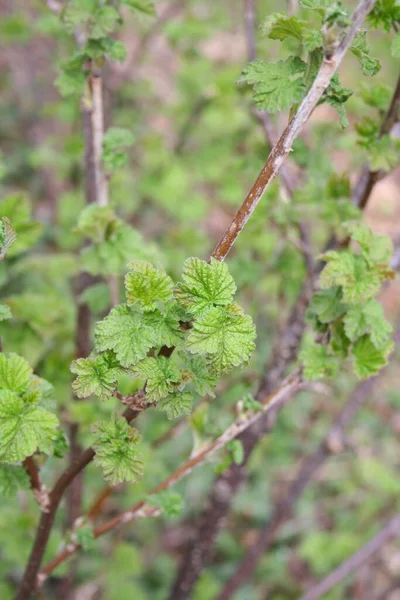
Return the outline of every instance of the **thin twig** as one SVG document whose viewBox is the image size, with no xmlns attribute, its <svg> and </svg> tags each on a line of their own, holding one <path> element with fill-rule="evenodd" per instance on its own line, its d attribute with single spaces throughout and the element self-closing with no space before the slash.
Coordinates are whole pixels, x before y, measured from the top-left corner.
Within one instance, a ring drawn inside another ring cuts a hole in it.
<svg viewBox="0 0 400 600">
<path fill-rule="evenodd" d="M 210 457 L 223 448 L 226 444 L 248 428 L 256 423 L 261 417 L 277 407 L 281 407 L 304 386 L 300 370 L 297 370 L 285 380 L 277 391 L 264 399 L 260 406 L 261 410 L 256 412 L 243 415 L 228 428 L 215 440 L 189 459 L 152 491 L 149 495 L 156 494 L 173 486 L 191 473 L 193 469 L 205 463 Z M 151 507 L 142 501 L 108 521 L 94 530 L 94 536 L 98 537 L 122 524 L 143 516 L 143 510 L 146 509 L 145 517 L 151 515 Z M 54 559 L 43 568 L 39 576 L 41 585 L 48 575 L 62 562 L 77 550 L 80 546 L 71 544 Z"/>
<path fill-rule="evenodd" d="M 338 568 L 333 571 L 324 579 L 320 583 L 313 587 L 304 595 L 299 600 L 317 600 L 326 594 L 336 585 L 352 574 L 364 564 L 370 560 L 370 558 L 380 550 L 382 546 L 392 538 L 400 535 L 400 512 L 388 522 L 378 534 L 352 556 L 341 564 Z"/>
<path fill-rule="evenodd" d="M 309 91 L 296 112 L 293 118 L 273 148 L 265 164 L 258 177 L 222 238 L 213 251 L 212 256 L 218 260 L 223 261 L 230 251 L 243 228 L 255 209 L 272 180 L 279 171 L 282 164 L 290 152 L 294 141 L 311 115 L 331 80 L 364 20 L 375 4 L 377 0 L 361 0 L 352 16 L 352 24 L 347 33 L 330 56 L 325 55 L 317 75 Z"/>
</svg>

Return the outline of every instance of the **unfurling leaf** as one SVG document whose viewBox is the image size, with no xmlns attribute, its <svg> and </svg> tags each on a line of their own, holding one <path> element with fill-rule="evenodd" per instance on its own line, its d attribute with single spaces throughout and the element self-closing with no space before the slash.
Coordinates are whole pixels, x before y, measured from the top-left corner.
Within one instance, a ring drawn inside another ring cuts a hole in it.
<svg viewBox="0 0 400 600">
<path fill-rule="evenodd" d="M 140 435 L 137 430 L 129 426 L 125 419 L 117 417 L 108 421 L 104 421 L 96 425 L 92 428 L 97 437 L 93 447 L 96 453 L 93 461 L 102 468 L 105 479 L 112 485 L 116 485 L 125 481 L 136 481 L 140 480 L 143 474 L 143 463 L 137 447 L 140 441 Z"/>
<path fill-rule="evenodd" d="M 155 310 L 160 303 L 164 303 L 170 301 L 173 296 L 173 283 L 170 277 L 160 268 L 155 268 L 149 263 L 142 261 L 137 261 L 129 265 L 129 271 L 125 278 L 126 295 L 128 305 L 136 305 L 145 312 Z"/>
<path fill-rule="evenodd" d="M 105 353 L 97 356 L 92 355 L 85 359 L 80 358 L 73 362 L 71 366 L 71 371 L 78 375 L 72 385 L 74 393 L 80 398 L 86 398 L 93 394 L 97 395 L 102 400 L 106 400 L 112 395 L 116 388 L 117 382 L 117 378 L 121 370 L 117 361 L 111 355 L 111 353 Z"/>
<path fill-rule="evenodd" d="M 182 379 L 182 374 L 180 370 L 170 359 L 163 356 L 158 356 L 157 358 L 149 357 L 138 363 L 134 368 L 134 373 L 141 378 L 146 379 L 146 395 L 149 401 L 157 401 L 174 391 L 177 385 Z"/>
<path fill-rule="evenodd" d="M 354 356 L 354 369 L 357 376 L 361 379 L 367 378 L 377 374 L 381 368 L 386 365 L 388 356 L 393 348 L 393 342 L 391 341 L 387 342 L 383 348 L 379 349 L 376 348 L 368 334 L 366 334 L 357 340 L 353 348 L 352 352 Z"/>
</svg>

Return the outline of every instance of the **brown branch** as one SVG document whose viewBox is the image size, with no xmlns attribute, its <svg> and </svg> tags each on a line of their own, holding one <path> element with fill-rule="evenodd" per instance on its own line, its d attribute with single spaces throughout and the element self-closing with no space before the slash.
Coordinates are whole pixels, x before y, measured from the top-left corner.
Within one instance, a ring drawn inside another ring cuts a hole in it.
<svg viewBox="0 0 400 600">
<path fill-rule="evenodd" d="M 363 565 L 370 560 L 370 558 L 380 550 L 382 546 L 392 538 L 400 535 L 400 513 L 394 517 L 382 528 L 380 532 L 352 556 L 344 562 L 317 585 L 313 587 L 304 595 L 299 600 L 317 600 L 330 591 L 333 587 L 352 574 Z"/>
<path fill-rule="evenodd" d="M 355 205 L 362 209 L 364 209 L 370 197 L 372 190 L 375 185 L 385 174 L 383 171 L 372 171 L 367 164 L 363 169 L 355 186 L 352 200 Z M 395 124 L 399 120 L 400 100 L 400 76 L 399 76 L 396 87 L 393 94 L 389 108 L 381 125 L 379 137 L 389 134 Z"/>
<path fill-rule="evenodd" d="M 261 420 L 262 416 L 284 405 L 304 386 L 300 370 L 297 370 L 285 380 L 277 391 L 264 398 L 259 411 L 243 415 L 225 430 L 223 434 L 185 462 L 173 473 L 152 491 L 150 495 L 159 493 L 161 491 L 168 489 L 187 476 L 197 467 L 204 464 L 208 459 L 224 447 L 228 442 L 237 437 L 244 431 Z M 152 507 L 141 501 L 94 530 L 94 536 L 98 537 L 111 530 L 134 519 L 152 515 Z M 42 569 L 40 576 L 40 584 L 42 584 L 45 578 L 60 564 L 79 549 L 79 545 L 69 544 L 63 551 Z"/>
<path fill-rule="evenodd" d="M 35 498 L 42 512 L 48 512 L 49 508 L 50 501 L 48 492 L 44 484 L 42 483 L 39 470 L 35 463 L 34 458 L 31 456 L 26 458 L 23 462 L 23 466 L 29 478 L 32 491 Z"/>
<path fill-rule="evenodd" d="M 255 209 L 272 180 L 279 171 L 282 164 L 292 149 L 292 145 L 305 124 L 308 120 L 334 75 L 360 27 L 377 0 L 361 0 L 352 16 L 352 24 L 347 33 L 334 50 L 330 56 L 325 55 L 317 75 L 309 91 L 296 112 L 293 118 L 273 148 L 267 160 L 256 181 L 247 195 L 243 203 L 222 238 L 213 251 L 212 256 L 218 260 L 223 261 L 230 251 L 243 228 Z"/>
</svg>

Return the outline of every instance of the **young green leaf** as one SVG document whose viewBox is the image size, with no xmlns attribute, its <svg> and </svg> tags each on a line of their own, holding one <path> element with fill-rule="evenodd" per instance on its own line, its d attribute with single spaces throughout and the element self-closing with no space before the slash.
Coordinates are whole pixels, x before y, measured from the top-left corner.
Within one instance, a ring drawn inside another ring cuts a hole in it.
<svg viewBox="0 0 400 600">
<path fill-rule="evenodd" d="M 80 213 L 77 226 L 78 231 L 95 243 L 101 243 L 105 241 L 112 230 L 113 224 L 117 221 L 113 210 L 109 207 L 104 207 L 93 204 L 84 208 L 82 212 Z"/>
<path fill-rule="evenodd" d="M 171 490 L 164 490 L 158 493 L 148 496 L 147 501 L 150 505 L 154 506 L 161 509 L 162 513 L 168 518 L 177 518 L 182 512 L 184 504 L 182 496 L 178 493 Z"/>
<path fill-rule="evenodd" d="M 272 113 L 288 109 L 296 103 L 301 101 L 305 93 L 305 85 L 303 79 L 303 75 L 307 65 L 298 57 L 290 57 L 284 61 L 279 61 L 276 63 L 266 63 L 261 60 L 257 60 L 249 64 L 244 70 L 239 82 L 247 83 L 253 86 L 254 92 L 254 100 L 257 107 L 261 110 L 265 110 Z"/>
<path fill-rule="evenodd" d="M 141 479 L 143 472 L 143 463 L 139 454 L 137 447 L 140 441 L 140 435 L 136 429 L 130 427 L 124 418 L 115 417 L 109 421 L 104 421 L 92 427 L 93 432 L 98 436 L 93 446 L 95 453 L 94 462 L 102 468 L 105 479 L 112 485 L 116 485 L 125 481 L 130 481 L 135 482 Z"/>
<path fill-rule="evenodd" d="M 357 376 L 361 379 L 370 377 L 378 373 L 380 369 L 387 364 L 387 358 L 393 348 L 393 342 L 391 341 L 387 342 L 383 348 L 377 349 L 371 340 L 370 336 L 367 333 L 357 340 L 352 350 L 354 357 L 354 369 Z"/>
<path fill-rule="evenodd" d="M 190 312 L 193 316 L 197 316 L 207 309 L 216 306 L 225 306 L 230 304 L 236 290 L 236 286 L 232 277 L 229 273 L 227 265 L 212 258 L 209 264 L 197 258 L 193 258 L 186 259 L 183 270 L 183 283 L 176 285 L 175 295 L 179 304 Z"/>
<path fill-rule="evenodd" d="M 329 86 L 323 95 L 323 99 L 329 104 L 335 108 L 339 114 L 341 127 L 344 128 L 348 126 L 348 122 L 344 105 L 351 96 L 352 96 L 353 92 L 341 85 L 337 72 L 332 78 Z"/>
<path fill-rule="evenodd" d="M 131 147 L 133 144 L 135 139 L 131 131 L 126 129 L 113 127 L 108 129 L 103 138 L 103 148 L 102 159 L 106 170 L 111 173 L 115 171 L 116 169 L 124 167 L 127 163 L 128 158 L 125 149 Z"/>
<path fill-rule="evenodd" d="M 146 379 L 146 393 L 148 401 L 156 402 L 167 395 L 175 389 L 177 385 L 182 379 L 182 372 L 170 359 L 163 356 L 158 356 L 157 358 L 149 357 L 141 361 L 134 367 L 133 372 L 141 378 Z"/>
<path fill-rule="evenodd" d="M 284 40 L 290 37 L 299 40 L 297 41 L 302 41 L 302 37 L 303 29 L 307 22 L 299 19 L 294 16 L 286 17 L 288 16 L 282 16 L 276 20 L 271 26 L 269 31 L 268 38 L 273 39 Z"/>
<path fill-rule="evenodd" d="M 367 33 L 366 31 L 360 31 L 356 36 L 352 45 L 350 48 L 351 51 L 356 57 L 360 63 L 362 70 L 363 74 L 367 76 L 372 76 L 376 74 L 381 68 L 381 64 L 379 60 L 370 56 L 370 50 L 367 41 L 366 37 Z"/>
<path fill-rule="evenodd" d="M 152 17 L 156 16 L 155 4 L 153 0 L 121 0 L 123 5 L 125 5 L 132 9 L 133 11 L 146 16 Z"/>
<path fill-rule="evenodd" d="M 351 304 L 358 304 L 374 297 L 379 291 L 381 283 L 381 279 L 379 273 L 376 269 L 369 267 L 363 256 L 357 255 L 349 251 L 345 251 L 341 252 L 331 251 L 321 257 L 328 263 L 322 272 L 320 278 L 321 288 L 325 289 L 334 286 L 341 286 L 343 294 L 343 302 Z"/>
<path fill-rule="evenodd" d="M 321 378 L 334 376 L 338 370 L 338 364 L 336 359 L 329 355 L 327 346 L 313 342 L 306 345 L 306 346 L 301 352 L 299 356 L 300 359 L 303 363 L 303 372 L 305 380 L 316 380 Z"/>
<path fill-rule="evenodd" d="M 107 6 L 102 6 L 96 10 L 92 18 L 92 25 L 90 31 L 90 38 L 95 39 L 103 38 L 109 33 L 114 30 L 117 24 L 120 20 L 120 16 L 118 11 L 114 7 L 105 5 Z"/>
<path fill-rule="evenodd" d="M 9 354 L 7 358 L 5 354 L 0 353 L 0 390 L 9 390 L 18 394 L 25 392 L 27 389 L 31 380 L 32 370 L 28 363 L 21 357 L 13 353 Z"/>
<path fill-rule="evenodd" d="M 25 405 L 22 399 L 7 389 L 2 389 L 0 393 L 0 460 L 9 463 L 22 462 L 26 457 L 31 455 L 38 449 L 46 453 L 51 453 L 52 442 L 56 436 L 56 430 L 59 423 L 55 415 L 36 405 Z"/>
<path fill-rule="evenodd" d="M 161 346 L 174 347 L 183 339 L 184 335 L 183 331 L 180 329 L 179 312 L 175 303 L 167 308 L 164 315 L 160 310 L 156 310 L 144 313 L 143 318 L 143 324 L 151 329 L 154 334 L 154 346 Z"/>
<path fill-rule="evenodd" d="M 192 395 L 187 392 L 175 392 L 170 394 L 165 398 L 161 400 L 157 406 L 161 411 L 166 412 L 168 420 L 172 420 L 175 419 L 182 415 L 188 415 L 192 410 L 193 402 Z"/>
<path fill-rule="evenodd" d="M 83 551 L 89 551 L 93 549 L 95 540 L 93 529 L 93 526 L 86 524 L 74 530 L 74 533 L 76 537 L 77 543 L 82 547 Z"/>
<path fill-rule="evenodd" d="M 313 296 L 310 303 L 310 309 L 318 318 L 321 323 L 331 323 L 344 314 L 346 307 L 342 302 L 342 292 L 338 286 L 334 286 L 327 289 L 324 289 L 316 292 Z"/>
<path fill-rule="evenodd" d="M 111 310 L 108 316 L 97 324 L 95 331 L 95 343 L 97 351 L 112 350 L 115 352 L 117 359 L 123 367 L 130 367 L 145 357 L 149 349 L 153 346 L 154 340 L 154 333 L 150 327 L 144 324 L 140 314 L 136 313 L 128 305 L 120 305 Z"/>
<path fill-rule="evenodd" d="M 82 398 L 86 398 L 93 394 L 97 395 L 101 400 L 105 400 L 111 397 L 116 388 L 117 382 L 117 378 L 120 373 L 120 369 L 118 363 L 111 355 L 111 353 L 105 353 L 97 356 L 92 355 L 85 359 L 81 358 L 74 361 L 71 366 L 71 371 L 78 375 L 72 385 L 73 390 L 77 397 Z"/>
<path fill-rule="evenodd" d="M 206 359 L 201 356 L 190 357 L 187 353 L 184 358 L 188 365 L 193 385 L 197 393 L 198 393 L 202 396 L 208 395 L 212 397 L 215 397 L 214 389 L 217 383 L 217 378 L 215 374 L 210 372 Z"/>
<path fill-rule="evenodd" d="M 155 268 L 149 263 L 142 261 L 137 261 L 129 265 L 130 270 L 125 277 L 125 282 L 126 294 L 128 305 L 136 305 L 145 312 L 154 311 L 159 303 L 169 302 L 173 296 L 173 283 L 170 277 L 165 273 L 161 267 Z"/>
<path fill-rule="evenodd" d="M 244 457 L 244 450 L 243 445 L 241 441 L 237 439 L 236 439 L 229 441 L 226 447 L 231 456 L 234 463 L 238 465 L 242 464 Z"/>
<path fill-rule="evenodd" d="M 374 299 L 363 305 L 355 305 L 350 307 L 345 316 L 344 320 L 344 324 L 347 337 L 352 341 L 354 341 L 369 331 L 371 341 L 377 349 L 383 348 L 387 343 L 393 330 L 392 326 L 385 319 L 382 305 Z"/>
<path fill-rule="evenodd" d="M 220 374 L 248 360 L 255 347 L 254 341 L 256 336 L 255 328 L 250 316 L 244 314 L 236 308 L 236 304 L 229 307 L 211 308 L 194 321 L 194 325 L 188 336 L 187 345 L 188 350 L 194 354 L 206 355 L 208 364 L 212 366 L 216 373 Z"/>
</svg>

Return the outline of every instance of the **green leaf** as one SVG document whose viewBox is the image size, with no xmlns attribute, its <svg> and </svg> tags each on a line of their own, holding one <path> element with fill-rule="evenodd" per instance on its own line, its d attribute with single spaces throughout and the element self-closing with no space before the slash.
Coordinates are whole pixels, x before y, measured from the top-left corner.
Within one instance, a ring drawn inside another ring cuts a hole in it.
<svg viewBox="0 0 400 600">
<path fill-rule="evenodd" d="M 322 48 L 323 44 L 323 39 L 321 31 L 319 30 L 308 27 L 303 27 L 303 45 L 306 51 L 310 53 L 313 52 L 319 48 Z"/>
<path fill-rule="evenodd" d="M 340 117 L 340 123 L 343 129 L 348 126 L 348 122 L 344 105 L 353 93 L 350 89 L 345 88 L 340 82 L 337 73 L 331 78 L 331 82 L 329 86 L 323 95 L 323 99 L 337 110 Z"/>
<path fill-rule="evenodd" d="M 61 14 L 61 17 L 66 29 L 70 33 L 74 33 L 75 29 L 86 22 L 90 17 L 96 7 L 96 0 L 72 0 L 67 3 Z"/>
<path fill-rule="evenodd" d="M 92 525 L 84 525 L 74 530 L 74 535 L 75 533 L 77 543 L 82 547 L 83 551 L 89 551 L 93 549 L 95 545 L 95 539 Z"/>
<path fill-rule="evenodd" d="M 361 222 L 357 221 L 353 221 L 344 224 L 346 231 L 350 234 L 353 241 L 357 242 L 362 250 L 364 256 L 371 265 L 388 265 L 391 259 L 393 252 L 393 244 L 391 239 L 387 236 L 374 233 L 368 226 Z"/>
<path fill-rule="evenodd" d="M 82 49 L 82 54 L 92 59 L 98 59 L 105 56 L 113 61 L 122 62 L 126 59 L 127 54 L 127 50 L 125 46 L 122 42 L 114 40 L 108 37 L 98 39 L 90 39 Z"/>
<path fill-rule="evenodd" d="M 214 389 L 217 383 L 217 378 L 215 374 L 210 372 L 206 359 L 200 356 L 191 357 L 188 355 L 184 355 L 184 359 L 187 363 L 190 371 L 190 376 L 196 392 L 203 396 L 208 395 L 212 397 L 215 397 Z"/>
<path fill-rule="evenodd" d="M 146 16 L 152 17 L 156 16 L 156 11 L 155 4 L 153 0 L 121 0 L 123 5 L 126 5 L 134 11 L 142 14 Z"/>
<path fill-rule="evenodd" d="M 71 371 L 78 375 L 72 385 L 74 393 L 80 398 L 86 398 L 93 394 L 97 395 L 101 400 L 105 400 L 111 397 L 117 386 L 117 378 L 121 371 L 117 362 L 113 358 L 110 353 L 105 353 L 97 356 L 92 355 L 85 359 L 81 358 L 74 361 L 71 366 Z"/>
<path fill-rule="evenodd" d="M 212 258 L 209 264 L 197 258 L 190 258 L 185 261 L 183 271 L 183 283 L 176 285 L 175 295 L 179 304 L 186 309 L 194 316 L 199 315 L 207 309 L 216 306 L 225 306 L 231 304 L 233 296 L 236 290 L 236 286 L 232 277 L 229 273 L 227 265 Z"/>
<path fill-rule="evenodd" d="M 242 400 L 242 406 L 244 411 L 257 412 L 262 410 L 262 407 L 260 403 L 256 400 L 255 400 L 251 394 L 246 394 Z"/>
<path fill-rule="evenodd" d="M 9 354 L 7 358 L 5 354 L 0 353 L 0 390 L 9 390 L 18 394 L 26 391 L 31 380 L 32 370 L 28 363 L 21 357 L 13 353 Z"/>
<path fill-rule="evenodd" d="M 385 30 L 389 32 L 392 28 L 400 23 L 400 6 L 397 0 L 378 0 L 367 18 L 368 22 L 375 28 L 381 27 Z"/>
<path fill-rule="evenodd" d="M 248 360 L 255 347 L 254 341 L 256 336 L 255 328 L 251 317 L 240 312 L 235 304 L 225 308 L 211 308 L 194 321 L 194 325 L 188 336 L 187 345 L 188 350 L 194 354 L 206 355 L 208 364 L 212 366 L 216 373 L 220 374 Z"/>
<path fill-rule="evenodd" d="M 170 277 L 160 267 L 156 268 L 150 264 L 143 261 L 136 261 L 129 265 L 129 271 L 125 278 L 125 284 L 127 301 L 128 305 L 137 305 L 144 311 L 154 311 L 159 303 L 169 302 L 173 297 L 173 283 Z"/>
<path fill-rule="evenodd" d="M 157 346 L 175 347 L 183 338 L 184 334 L 180 327 L 180 322 L 178 316 L 178 312 L 176 309 L 176 305 L 173 305 L 168 307 L 164 315 L 158 310 L 147 312 L 143 315 L 143 323 L 153 331 L 154 335 L 154 345 Z"/>
<path fill-rule="evenodd" d="M 51 452 L 52 442 L 55 438 L 59 420 L 52 413 L 36 405 L 24 405 L 24 401 L 14 393 L 4 388 L 0 393 L 0 460 L 11 463 L 23 461 L 26 457 L 31 455 L 38 449 L 47 453 Z"/>
<path fill-rule="evenodd" d="M 120 18 L 119 12 L 111 6 L 102 6 L 95 12 L 93 18 L 94 22 L 92 25 L 90 32 L 90 38 L 95 39 L 103 38 L 109 33 L 114 30 Z"/>
<path fill-rule="evenodd" d="M 116 485 L 125 481 L 130 481 L 135 482 L 141 479 L 143 472 L 143 464 L 137 448 L 141 438 L 137 430 L 129 426 L 125 419 L 117 417 L 109 421 L 104 421 L 92 427 L 93 432 L 98 436 L 93 446 L 95 453 L 94 462 L 102 468 L 105 479 L 112 485 Z"/>
<path fill-rule="evenodd" d="M 367 150 L 368 152 L 368 160 L 373 171 L 378 171 L 382 170 L 387 172 L 395 168 L 399 164 L 400 150 L 400 141 L 390 135 L 383 135 L 368 144 Z"/>
<path fill-rule="evenodd" d="M 186 415 L 190 414 L 192 410 L 193 402 L 192 395 L 187 392 L 175 392 L 170 394 L 165 398 L 161 400 L 157 406 L 161 411 L 166 412 L 168 420 L 172 420 L 175 419 L 182 415 Z"/>
<path fill-rule="evenodd" d="M 63 70 L 56 79 L 54 83 L 58 89 L 61 96 L 66 97 L 76 95 L 82 95 L 86 78 L 85 74 L 82 72 L 72 72 L 67 70 Z"/>
<path fill-rule="evenodd" d="M 101 243 L 107 239 L 108 235 L 112 232 L 112 228 L 116 221 L 115 213 L 111 208 L 98 206 L 97 204 L 93 204 L 84 208 L 82 212 L 80 213 L 77 226 L 78 231 L 86 237 L 96 243 Z"/>
<path fill-rule="evenodd" d="M 1 321 L 13 318 L 12 317 L 12 315 L 10 307 L 6 305 L 2 304 L 0 304 L 0 321 Z"/>
<path fill-rule="evenodd" d="M 288 16 L 282 16 L 276 20 L 271 26 L 269 31 L 268 38 L 273 39 L 284 40 L 291 37 L 300 41 L 302 41 L 302 37 L 303 29 L 307 22 L 299 19 L 294 16 L 286 17 Z"/>
<path fill-rule="evenodd" d="M 370 56 L 370 50 L 367 41 L 366 37 L 367 33 L 366 31 L 360 31 L 356 36 L 350 49 L 351 51 L 356 57 L 360 63 L 362 70 L 363 74 L 367 76 L 372 76 L 379 72 L 381 64 L 379 60 Z"/>
<path fill-rule="evenodd" d="M 311 311 L 316 315 L 321 323 L 331 323 L 344 314 L 346 307 L 342 302 L 342 293 L 339 287 L 335 286 L 327 289 L 320 290 L 313 295 L 310 304 Z"/>
<path fill-rule="evenodd" d="M 140 362 L 134 367 L 133 372 L 141 378 L 146 379 L 146 393 L 148 401 L 156 402 L 166 396 L 176 388 L 178 383 L 182 381 L 182 373 L 178 367 L 170 359 L 163 356 L 158 356 L 157 358 L 149 357 Z"/>
<path fill-rule="evenodd" d="M 392 41 L 391 48 L 391 52 L 392 56 L 396 58 L 400 58 L 400 32 L 397 32 L 395 36 Z"/>
<path fill-rule="evenodd" d="M 352 341 L 354 341 L 369 331 L 371 341 L 377 349 L 383 348 L 387 343 L 392 333 L 393 329 L 391 325 L 385 319 L 382 305 L 375 300 L 370 300 L 367 304 L 361 305 L 356 305 L 349 308 L 344 319 L 344 324 L 347 337 Z"/>
<path fill-rule="evenodd" d="M 107 171 L 112 173 L 117 169 L 123 167 L 127 164 L 127 156 L 125 149 L 132 146 L 134 143 L 135 139 L 131 131 L 127 129 L 113 127 L 108 129 L 103 138 L 103 147 L 102 160 Z"/>
<path fill-rule="evenodd" d="M 332 5 L 332 0 L 300 0 L 300 6 L 304 8 L 318 12 L 322 17 L 324 17 L 327 9 Z"/>
<path fill-rule="evenodd" d="M 242 464 L 244 459 L 244 450 L 243 445 L 241 441 L 237 439 L 236 439 L 229 441 L 226 447 L 231 456 L 234 463 L 238 465 Z"/>
<path fill-rule="evenodd" d="M 177 518 L 182 512 L 184 505 L 182 496 L 178 493 L 171 490 L 164 490 L 158 493 L 148 496 L 147 501 L 150 505 L 154 506 L 161 509 L 163 514 L 168 518 Z"/>
<path fill-rule="evenodd" d="M 333 377 L 338 372 L 338 364 L 336 359 L 330 355 L 327 346 L 313 342 L 306 345 L 299 355 L 300 360 L 303 362 L 303 372 L 305 380 L 315 380 L 327 377 Z"/>
<path fill-rule="evenodd" d="M 354 369 L 357 376 L 361 379 L 367 378 L 376 374 L 387 364 L 387 358 L 393 348 L 393 342 L 391 341 L 387 342 L 383 348 L 377 349 L 371 340 L 370 336 L 367 334 L 357 340 L 352 350 L 354 357 Z"/>
<path fill-rule="evenodd" d="M 30 486 L 30 480 L 24 468 L 20 466 L 2 464 L 0 467 L 0 495 L 7 498 L 15 496 L 19 490 L 28 490 Z"/>
<path fill-rule="evenodd" d="M 239 82 L 244 82 L 253 86 L 255 103 L 258 108 L 273 113 L 280 111 L 287 110 L 296 103 L 301 101 L 305 93 L 305 85 L 303 79 L 303 75 L 307 65 L 298 57 L 290 57 L 284 61 L 279 61 L 276 63 L 266 63 L 261 60 L 257 60 L 249 64 L 244 70 Z"/>
<path fill-rule="evenodd" d="M 334 286 L 341 286 L 343 293 L 343 302 L 351 304 L 358 304 L 376 296 L 380 289 L 381 283 L 381 279 L 379 273 L 376 269 L 369 267 L 363 256 L 356 255 L 349 251 L 345 251 L 341 252 L 331 251 L 321 257 L 328 263 L 322 272 L 320 278 L 321 288 L 324 289 Z"/>
<path fill-rule="evenodd" d="M 112 350 L 115 352 L 117 359 L 123 367 L 130 367 L 145 357 L 148 351 L 154 345 L 154 333 L 149 326 L 145 325 L 141 316 L 126 305 L 119 305 L 113 309 L 110 313 L 104 320 L 97 323 L 95 331 L 95 343 L 97 351 Z"/>
</svg>

